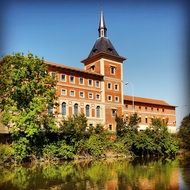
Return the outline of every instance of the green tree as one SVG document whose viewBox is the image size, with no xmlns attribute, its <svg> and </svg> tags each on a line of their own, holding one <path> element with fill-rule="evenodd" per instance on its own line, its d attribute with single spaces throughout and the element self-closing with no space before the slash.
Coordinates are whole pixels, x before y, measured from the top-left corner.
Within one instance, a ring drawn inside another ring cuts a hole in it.
<svg viewBox="0 0 190 190">
<path fill-rule="evenodd" d="M 56 99 L 56 92 L 55 88 L 56 82 L 55 78 L 49 75 L 47 66 L 44 62 L 44 60 L 39 58 L 35 56 L 30 53 L 26 55 L 18 53 L 12 55 L 8 55 L 3 58 L 0 64 L 0 110 L 2 114 L 4 124 L 9 127 L 13 138 L 16 149 L 21 148 L 20 153 L 21 151 L 22 158 L 19 159 L 25 158 L 29 154 L 35 150 L 42 140 L 42 136 L 45 132 L 55 130 L 56 127 L 53 114 L 48 114 L 47 110 L 49 105 L 53 106 Z M 26 144 L 27 141 L 27 147 L 20 145 L 22 144 Z"/>
<path fill-rule="evenodd" d="M 181 147 L 186 149 L 190 149 L 190 142 L 189 144 L 190 140 L 190 114 L 185 117 L 183 119 L 180 126 L 179 130 L 178 135 L 180 139 L 181 145 Z"/>
</svg>

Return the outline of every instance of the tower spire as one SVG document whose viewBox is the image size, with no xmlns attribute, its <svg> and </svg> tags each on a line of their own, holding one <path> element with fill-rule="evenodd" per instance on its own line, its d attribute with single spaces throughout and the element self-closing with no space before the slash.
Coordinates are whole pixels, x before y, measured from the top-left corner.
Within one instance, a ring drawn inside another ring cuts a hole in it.
<svg viewBox="0 0 190 190">
<path fill-rule="evenodd" d="M 107 33 L 106 35 L 107 32 L 107 29 L 105 23 L 103 12 L 102 10 L 101 13 L 100 18 L 98 32 L 99 30 L 99 37 L 107 37 Z"/>
</svg>

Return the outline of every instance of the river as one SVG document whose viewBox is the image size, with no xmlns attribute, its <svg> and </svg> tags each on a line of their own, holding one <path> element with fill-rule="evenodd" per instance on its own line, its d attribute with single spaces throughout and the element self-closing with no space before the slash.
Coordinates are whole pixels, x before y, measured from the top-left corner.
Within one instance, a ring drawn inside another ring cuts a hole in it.
<svg viewBox="0 0 190 190">
<path fill-rule="evenodd" d="M 148 160 L 150 159 L 143 159 L 136 159 L 132 161 L 122 160 L 106 160 L 86 162 L 64 162 L 60 164 L 45 164 L 29 165 L 13 167 L 0 167 L 0 189 L 3 190 L 88 190 L 159 190 L 190 190 L 190 158 L 182 159 L 154 159 Z"/>
</svg>

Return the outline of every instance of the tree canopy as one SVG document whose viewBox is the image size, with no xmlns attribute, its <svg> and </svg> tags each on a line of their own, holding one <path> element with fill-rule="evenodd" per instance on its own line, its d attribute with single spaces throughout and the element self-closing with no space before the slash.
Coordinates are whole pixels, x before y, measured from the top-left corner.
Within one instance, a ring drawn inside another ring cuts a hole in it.
<svg viewBox="0 0 190 190">
<path fill-rule="evenodd" d="M 8 55 L 3 58 L 0 65 L 0 110 L 2 114 L 3 118 L 3 123 L 10 128 L 10 131 L 15 140 L 22 144 L 26 145 L 23 149 L 28 149 L 37 143 L 39 134 L 46 130 L 51 130 L 55 128 L 55 123 L 53 119 L 54 118 L 53 114 L 48 114 L 47 110 L 49 105 L 53 106 L 56 99 L 56 92 L 55 87 L 56 83 L 55 79 L 48 74 L 48 70 L 47 66 L 44 62 L 44 60 L 30 53 L 26 55 L 18 53 L 12 55 Z"/>
</svg>

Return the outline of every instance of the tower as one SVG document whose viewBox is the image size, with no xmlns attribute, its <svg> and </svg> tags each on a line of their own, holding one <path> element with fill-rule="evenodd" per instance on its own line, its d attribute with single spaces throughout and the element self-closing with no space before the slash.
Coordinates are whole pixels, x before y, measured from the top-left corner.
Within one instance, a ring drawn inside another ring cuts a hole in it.
<svg viewBox="0 0 190 190">
<path fill-rule="evenodd" d="M 121 115 L 123 111 L 123 105 L 124 107 L 123 100 L 123 63 L 126 59 L 118 54 L 111 42 L 107 36 L 107 30 L 104 17 L 103 12 L 101 12 L 100 16 L 98 32 L 98 37 L 90 53 L 86 59 L 80 62 L 84 63 L 85 70 L 103 75 L 104 79 L 101 84 L 101 100 L 104 105 L 102 112 L 104 115 L 104 123 L 108 129 L 115 131 L 116 124 L 115 119 L 116 114 Z"/>
</svg>

